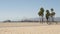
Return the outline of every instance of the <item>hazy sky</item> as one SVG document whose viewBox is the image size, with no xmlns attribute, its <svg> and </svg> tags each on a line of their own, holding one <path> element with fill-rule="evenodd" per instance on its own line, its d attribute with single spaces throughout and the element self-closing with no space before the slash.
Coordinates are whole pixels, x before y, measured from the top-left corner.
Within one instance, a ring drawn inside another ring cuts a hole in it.
<svg viewBox="0 0 60 34">
<path fill-rule="evenodd" d="M 0 20 L 7 20 L 8 19 L 15 20 L 27 18 L 32 18 L 39 17 L 38 14 L 37 14 L 41 6 L 42 7 L 46 10 L 47 9 L 51 10 L 50 9 L 50 8 L 54 8 L 54 10 L 56 13 L 56 17 L 60 17 L 60 0 L 0 0 Z"/>
</svg>

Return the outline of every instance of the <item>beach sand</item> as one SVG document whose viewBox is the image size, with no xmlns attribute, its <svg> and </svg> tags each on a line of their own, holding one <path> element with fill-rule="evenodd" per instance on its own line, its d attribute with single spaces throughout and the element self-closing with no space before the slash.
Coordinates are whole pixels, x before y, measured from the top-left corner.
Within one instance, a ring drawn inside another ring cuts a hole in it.
<svg viewBox="0 0 60 34">
<path fill-rule="evenodd" d="M 45 23 L 44 24 L 40 23 L 34 23 L 30 22 L 32 23 L 24 22 L 22 23 L 0 23 L 0 34 L 60 34 L 60 25 L 56 24 L 58 25 L 49 25 Z"/>
</svg>

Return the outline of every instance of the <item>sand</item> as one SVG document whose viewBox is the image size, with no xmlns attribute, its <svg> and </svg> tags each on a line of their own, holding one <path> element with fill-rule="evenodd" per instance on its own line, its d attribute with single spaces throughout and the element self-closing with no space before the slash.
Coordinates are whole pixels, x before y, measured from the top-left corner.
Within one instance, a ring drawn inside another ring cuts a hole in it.
<svg viewBox="0 0 60 34">
<path fill-rule="evenodd" d="M 58 25 L 56 25 L 52 24 L 54 25 L 49 25 L 45 23 L 44 24 L 40 23 L 34 23 L 30 22 L 32 23 L 24 22 L 26 23 L 0 23 L 0 34 L 60 34 L 60 25 L 56 24 Z"/>
</svg>

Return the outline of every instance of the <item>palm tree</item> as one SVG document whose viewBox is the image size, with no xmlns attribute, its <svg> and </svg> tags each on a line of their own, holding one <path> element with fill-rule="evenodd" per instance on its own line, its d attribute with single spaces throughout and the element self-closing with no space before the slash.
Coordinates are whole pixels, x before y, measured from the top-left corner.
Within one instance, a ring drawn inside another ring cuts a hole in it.
<svg viewBox="0 0 60 34">
<path fill-rule="evenodd" d="M 42 17 L 42 22 L 43 22 L 44 10 L 44 8 L 40 8 L 40 12 L 39 10 L 38 15 Z"/>
<path fill-rule="evenodd" d="M 46 10 L 46 14 L 47 24 L 48 22 L 48 21 L 50 14 L 49 10 Z"/>
<path fill-rule="evenodd" d="M 54 10 L 55 9 L 51 8 L 51 14 L 50 15 L 52 19 L 52 22 L 54 22 L 54 20 L 55 12 L 53 12 Z"/>
</svg>

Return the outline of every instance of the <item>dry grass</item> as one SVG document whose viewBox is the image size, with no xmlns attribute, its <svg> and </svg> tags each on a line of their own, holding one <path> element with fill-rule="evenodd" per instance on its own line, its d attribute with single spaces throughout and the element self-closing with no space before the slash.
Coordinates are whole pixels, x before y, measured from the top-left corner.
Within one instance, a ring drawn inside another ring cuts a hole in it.
<svg viewBox="0 0 60 34">
<path fill-rule="evenodd" d="M 58 25 L 49 25 L 45 23 L 44 24 L 40 23 L 36 23 L 32 22 L 34 23 L 30 22 L 32 23 L 24 22 L 26 23 L 0 23 L 0 34 L 60 34 L 60 25 L 56 24 Z"/>
</svg>

